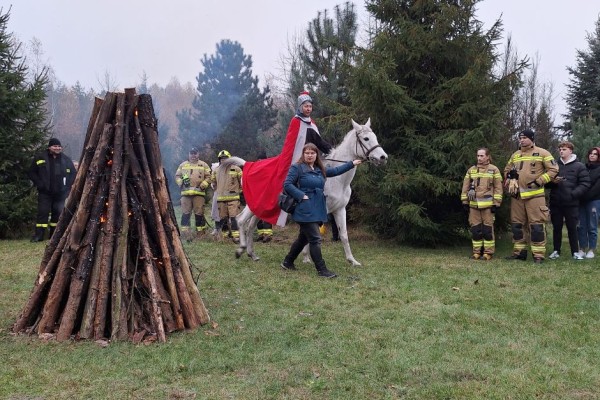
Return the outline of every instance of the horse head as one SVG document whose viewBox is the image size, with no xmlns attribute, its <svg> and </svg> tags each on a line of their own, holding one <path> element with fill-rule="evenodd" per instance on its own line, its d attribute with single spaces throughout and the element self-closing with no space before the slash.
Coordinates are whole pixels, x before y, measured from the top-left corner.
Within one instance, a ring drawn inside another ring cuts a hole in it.
<svg viewBox="0 0 600 400">
<path fill-rule="evenodd" d="M 357 156 L 366 160 L 377 166 L 386 164 L 388 156 L 379 143 L 376 134 L 371 130 L 370 123 L 370 117 L 364 125 L 357 124 L 354 120 L 351 120 L 356 142 L 355 148 Z"/>
</svg>

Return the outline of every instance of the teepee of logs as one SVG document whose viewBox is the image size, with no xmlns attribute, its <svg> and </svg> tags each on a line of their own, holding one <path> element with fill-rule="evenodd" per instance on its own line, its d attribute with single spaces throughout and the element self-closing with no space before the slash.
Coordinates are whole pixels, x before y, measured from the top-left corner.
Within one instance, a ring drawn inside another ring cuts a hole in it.
<svg viewBox="0 0 600 400">
<path fill-rule="evenodd" d="M 46 248 L 32 292 L 20 316 L 13 326 L 13 332 L 55 336 L 58 341 L 83 338 L 96 340 L 119 339 L 166 341 L 166 334 L 174 331 L 195 328 L 210 321 L 192 274 L 191 264 L 183 249 L 169 195 L 158 144 L 157 124 L 150 95 L 137 95 L 134 89 L 128 89 L 123 93 L 107 93 L 104 99 L 96 99 L 86 134 L 84 150 L 76 178 L 54 233 Z"/>
</svg>

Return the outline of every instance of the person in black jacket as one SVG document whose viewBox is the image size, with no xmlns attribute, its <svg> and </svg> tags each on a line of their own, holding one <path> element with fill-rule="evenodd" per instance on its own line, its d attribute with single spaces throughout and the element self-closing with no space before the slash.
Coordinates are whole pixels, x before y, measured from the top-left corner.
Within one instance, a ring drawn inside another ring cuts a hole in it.
<svg viewBox="0 0 600 400">
<path fill-rule="evenodd" d="M 574 259 L 579 260 L 584 260 L 580 253 L 577 235 L 577 230 L 579 210 L 579 200 L 586 192 L 589 188 L 590 184 L 589 174 L 585 166 L 581 162 L 577 161 L 576 155 L 573 153 L 574 147 L 571 142 L 561 142 L 559 145 L 560 158 L 558 162 L 559 168 L 559 172 L 555 179 L 550 183 L 550 199 L 549 203 L 551 220 L 553 225 L 553 242 L 554 250 L 549 257 L 551 259 L 557 259 L 560 255 L 562 238 L 563 220 L 566 225 L 571 253 Z"/>
<path fill-rule="evenodd" d="M 591 185 L 589 190 L 580 198 L 578 235 L 580 251 L 580 255 L 586 258 L 594 258 L 597 245 L 598 219 L 598 211 L 600 208 L 600 147 L 593 147 L 587 151 L 587 159 L 586 166 L 589 172 Z"/>
<path fill-rule="evenodd" d="M 58 221 L 60 214 L 64 207 L 64 203 L 67 197 L 76 175 L 76 169 L 71 159 L 62 153 L 62 146 L 60 141 L 56 138 L 50 138 L 47 151 L 35 157 L 30 168 L 28 175 L 30 179 L 38 190 L 38 200 L 36 224 L 35 232 L 31 242 L 38 242 L 44 240 L 44 236 L 46 228 L 50 228 L 49 232 L 51 237 Z"/>
</svg>

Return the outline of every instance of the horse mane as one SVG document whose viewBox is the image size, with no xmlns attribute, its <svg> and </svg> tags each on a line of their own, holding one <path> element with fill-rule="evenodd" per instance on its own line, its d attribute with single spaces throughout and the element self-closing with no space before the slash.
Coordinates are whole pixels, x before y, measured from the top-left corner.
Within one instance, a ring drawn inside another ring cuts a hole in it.
<svg viewBox="0 0 600 400">
<path fill-rule="evenodd" d="M 327 158 L 323 160 L 325 161 L 329 161 L 334 160 L 336 155 L 345 143 L 350 141 L 351 140 L 356 136 L 354 127 L 352 127 L 352 129 L 346 133 L 344 137 L 340 143 L 334 146 L 333 146 L 331 151 L 327 156 Z"/>
</svg>

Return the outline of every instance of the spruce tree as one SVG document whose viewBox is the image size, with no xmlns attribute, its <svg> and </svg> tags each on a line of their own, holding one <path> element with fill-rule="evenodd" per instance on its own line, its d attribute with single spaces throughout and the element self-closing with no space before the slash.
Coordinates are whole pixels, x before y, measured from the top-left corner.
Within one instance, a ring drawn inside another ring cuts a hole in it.
<svg viewBox="0 0 600 400">
<path fill-rule="evenodd" d="M 565 115 L 567 122 L 572 124 L 579 119 L 590 117 L 597 121 L 600 120 L 600 16 L 595 25 L 595 31 L 587 34 L 588 49 L 584 50 L 577 50 L 576 61 L 576 66 L 566 68 L 571 76 L 570 82 L 567 86 L 567 97 L 566 95 L 568 113 Z M 571 126 L 567 124 L 566 129 L 568 130 Z"/>
<path fill-rule="evenodd" d="M 491 147 L 492 155 L 501 135 L 503 117 L 511 96 L 510 83 L 519 77 L 514 73 L 495 77 L 494 67 L 499 58 L 496 48 L 502 32 L 500 20 L 486 31 L 475 15 L 477 1 L 403 0 L 369 0 L 366 7 L 377 21 L 379 28 L 369 48 L 364 51 L 355 71 L 351 95 L 354 108 L 372 119 L 372 125 L 390 159 L 386 169 L 372 169 L 369 174 L 359 174 L 357 191 L 364 206 L 364 218 L 382 235 L 413 243 L 433 245 L 437 243 L 463 240 L 467 224 L 461 208 L 460 187 L 467 168 L 476 162 L 476 150 L 480 147 Z M 495 160 L 501 170 L 503 160 Z"/>
<path fill-rule="evenodd" d="M 0 8 L 0 179 L 0 239 L 20 234 L 33 220 L 35 212 L 35 194 L 28 178 L 27 173 L 35 153 L 45 147 L 48 130 L 44 105 L 45 99 L 46 69 L 42 69 L 29 80 L 27 62 L 21 55 L 20 44 L 7 29 L 11 11 L 5 12 Z"/>
</svg>

